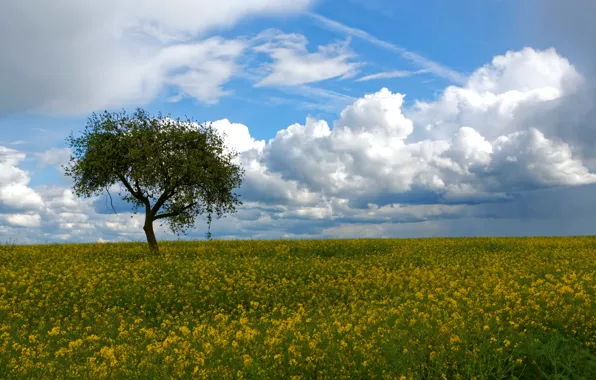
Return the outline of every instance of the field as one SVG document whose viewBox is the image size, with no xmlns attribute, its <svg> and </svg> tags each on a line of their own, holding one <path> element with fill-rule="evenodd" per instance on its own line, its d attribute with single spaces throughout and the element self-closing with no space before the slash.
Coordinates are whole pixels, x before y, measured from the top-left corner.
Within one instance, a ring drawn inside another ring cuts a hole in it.
<svg viewBox="0 0 596 380">
<path fill-rule="evenodd" d="M 314 241 L 162 242 L 160 256 L 150 254 L 142 243 L 118 244 L 0 246 L 0 379 L 48 378 L 135 379 L 168 378 L 363 378 L 428 379 L 573 378 L 596 379 L 596 237 L 573 238 L 492 238 Z"/>
</svg>

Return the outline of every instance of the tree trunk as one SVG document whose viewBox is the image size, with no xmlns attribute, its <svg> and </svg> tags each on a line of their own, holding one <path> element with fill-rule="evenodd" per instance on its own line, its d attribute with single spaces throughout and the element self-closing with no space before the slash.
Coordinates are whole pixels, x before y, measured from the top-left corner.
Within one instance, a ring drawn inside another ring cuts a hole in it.
<svg viewBox="0 0 596 380">
<path fill-rule="evenodd" d="M 153 223 L 150 219 L 146 219 L 143 229 L 145 232 L 148 244 L 151 251 L 155 253 L 159 253 L 159 250 L 153 227 Z"/>
</svg>

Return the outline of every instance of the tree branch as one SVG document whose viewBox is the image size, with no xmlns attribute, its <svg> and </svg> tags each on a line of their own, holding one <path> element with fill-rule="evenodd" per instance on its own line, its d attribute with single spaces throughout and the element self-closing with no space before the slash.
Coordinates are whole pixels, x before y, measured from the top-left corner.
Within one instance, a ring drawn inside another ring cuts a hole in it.
<svg viewBox="0 0 596 380">
<path fill-rule="evenodd" d="M 151 212 L 151 208 L 149 198 L 146 196 L 144 196 L 137 181 L 135 179 L 135 183 L 134 183 L 137 190 L 137 194 L 139 195 L 139 199 L 144 203 L 146 210 L 146 214 L 148 214 Z"/>
<path fill-rule="evenodd" d="M 163 214 L 159 214 L 154 216 L 154 220 L 177 216 L 179 215 L 186 210 L 198 204 L 196 203 L 198 202 L 194 202 L 190 204 L 183 207 L 181 210 L 173 212 Z"/>
<path fill-rule="evenodd" d="M 137 199 L 143 202 L 145 205 L 148 212 L 150 211 L 150 204 L 148 198 L 144 196 L 143 195 L 137 183 L 135 181 L 135 185 L 137 189 L 137 191 L 134 190 L 130 184 L 123 175 L 119 174 L 117 176 L 131 194 Z"/>
<path fill-rule="evenodd" d="M 109 196 L 112 209 L 112 210 L 117 216 L 117 213 L 113 205 L 113 202 L 111 194 L 108 187 L 106 187 L 106 190 Z M 106 199 L 106 209 L 107 207 L 107 197 Z"/>
<path fill-rule="evenodd" d="M 144 196 L 142 196 L 142 192 L 139 185 L 137 181 L 135 180 L 134 184 L 137 192 L 141 198 L 144 198 Z"/>
<path fill-rule="evenodd" d="M 124 185 L 127 189 L 135 198 L 139 198 L 139 194 L 134 190 L 130 184 L 123 175 L 117 174 L 119 175 L 117 175 L 119 179 Z"/>
<path fill-rule="evenodd" d="M 157 201 L 151 210 L 151 215 L 156 215 L 159 210 L 167 200 L 171 198 L 175 193 L 175 187 L 168 191 L 164 191 L 164 192 Z"/>
</svg>

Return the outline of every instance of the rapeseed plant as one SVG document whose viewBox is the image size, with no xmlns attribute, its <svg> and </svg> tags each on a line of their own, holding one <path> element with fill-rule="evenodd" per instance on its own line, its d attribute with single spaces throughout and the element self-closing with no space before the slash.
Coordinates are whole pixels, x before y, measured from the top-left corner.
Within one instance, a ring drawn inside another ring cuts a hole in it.
<svg viewBox="0 0 596 380">
<path fill-rule="evenodd" d="M 123 378 L 130 379 L 165 378 L 368 378 L 389 379 L 596 378 L 596 238 L 495 238 L 316 241 L 252 241 L 170 242 L 162 244 L 161 256 L 149 254 L 142 244 L 109 244 L 49 245 L 0 247 L 0 378 Z"/>
</svg>

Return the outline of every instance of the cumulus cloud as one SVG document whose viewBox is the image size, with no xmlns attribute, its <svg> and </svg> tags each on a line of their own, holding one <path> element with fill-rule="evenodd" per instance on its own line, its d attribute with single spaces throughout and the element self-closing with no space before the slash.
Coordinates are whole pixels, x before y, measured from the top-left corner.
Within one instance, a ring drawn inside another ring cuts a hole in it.
<svg viewBox="0 0 596 380">
<path fill-rule="evenodd" d="M 50 3 L 41 0 L 4 2 L 0 4 L 0 81 L 9 90 L 0 93 L 0 112 L 31 110 L 54 114 L 81 114 L 100 109 L 148 102 L 171 86 L 186 95 L 211 103 L 227 92 L 221 87 L 235 71 L 234 61 L 245 45 L 242 41 L 226 41 L 218 38 L 199 41 L 208 31 L 232 26 L 244 17 L 261 15 L 288 14 L 306 9 L 313 0 L 225 0 L 216 2 L 184 0 L 170 2 L 129 0 L 123 1 L 82 2 L 73 0 L 60 0 Z"/>
<path fill-rule="evenodd" d="M 32 189 L 27 186 L 30 181 L 29 173 L 17 167 L 25 158 L 25 154 L 16 150 L 0 146 L 0 213 L 3 209 L 20 210 L 35 210 L 40 208 L 43 204 L 41 197 Z"/>
<path fill-rule="evenodd" d="M 214 129 L 226 136 L 225 142 L 228 148 L 230 148 L 239 153 L 247 151 L 251 149 L 255 149 L 261 152 L 266 142 L 262 140 L 258 141 L 251 137 L 248 127 L 239 123 L 232 123 L 227 119 L 223 119 L 211 123 Z"/>
<path fill-rule="evenodd" d="M 504 55 L 495 57 L 491 64 L 486 65 L 473 73 L 468 80 L 466 88 L 481 93 L 505 94 L 509 93 L 524 92 L 535 95 L 541 100 L 546 100 L 560 96 L 563 91 L 572 89 L 581 79 L 568 60 L 558 55 L 554 48 L 541 51 L 525 47 L 522 51 L 509 51 Z"/>
<path fill-rule="evenodd" d="M 6 147 L 0 146 L 0 162 L 7 165 L 16 165 L 25 159 L 26 155 L 22 152 Z"/>
<path fill-rule="evenodd" d="M 568 144 L 560 141 L 548 140 L 538 129 L 532 128 L 525 131 L 516 132 L 506 136 L 502 136 L 495 140 L 494 144 L 495 152 L 493 156 L 496 162 L 491 168 L 493 175 L 499 175 L 499 188 L 513 190 L 537 187 L 548 187 L 560 185 L 582 185 L 596 182 L 596 174 L 590 173 L 580 160 L 574 159 Z"/>
<path fill-rule="evenodd" d="M 134 215 L 129 209 L 119 209 L 117 214 L 111 214 L 101 213 L 96 210 L 95 204 L 100 197 L 84 198 L 77 198 L 70 189 L 57 186 L 43 186 L 37 189 L 44 202 L 44 206 L 40 213 L 41 222 L 44 227 L 38 239 L 82 241 L 95 241 L 100 237 L 107 240 L 119 241 L 126 240 L 141 240 L 144 236 L 141 228 L 144 216 L 140 215 Z M 164 233 L 164 229 L 156 226 L 157 231 Z"/>
<path fill-rule="evenodd" d="M 349 61 L 355 56 L 348 46 L 348 41 L 344 43 L 335 43 L 318 47 L 318 52 L 310 53 L 307 48 L 308 41 L 303 35 L 295 34 L 285 34 L 275 30 L 268 30 L 257 36 L 256 40 L 266 40 L 266 42 L 253 48 L 256 52 L 266 53 L 272 58 L 273 62 L 265 64 L 262 69 L 267 73 L 266 77 L 255 84 L 256 87 L 269 86 L 292 86 L 315 82 L 337 77 L 347 78 L 356 74 L 360 64 Z"/>
<path fill-rule="evenodd" d="M 566 141 L 556 136 L 548 136 L 540 130 L 542 125 L 523 125 L 518 117 L 544 103 L 572 94 L 581 87 L 582 78 L 571 64 L 552 49 L 541 51 L 528 48 L 497 57 L 489 64 L 474 72 L 463 87 L 449 86 L 436 102 L 417 102 L 412 109 L 403 109 L 403 95 L 384 89 L 357 100 L 343 110 L 331 128 L 326 121 L 308 118 L 304 125 L 294 124 L 278 132 L 259 153 L 246 151 L 247 163 L 258 170 L 260 178 L 281 178 L 287 187 L 302 187 L 303 192 L 317 195 L 307 197 L 320 215 L 320 205 L 332 199 L 346 199 L 354 206 L 361 207 L 369 201 L 385 205 L 395 203 L 478 203 L 511 199 L 508 193 L 560 186 L 584 185 L 596 182 L 596 175 L 590 171 Z M 256 181 L 256 174 L 249 181 Z"/>
<path fill-rule="evenodd" d="M 473 73 L 462 87 L 450 86 L 443 92 L 438 100 L 433 102 L 417 101 L 412 109 L 406 110 L 406 114 L 418 127 L 412 139 L 434 138 L 439 139 L 448 138 L 463 126 L 469 126 L 491 139 L 526 128 L 520 124 L 520 113 L 537 106 L 546 101 L 557 99 L 578 89 L 582 83 L 582 78 L 568 60 L 558 55 L 554 49 L 540 51 L 528 48 L 518 51 L 510 51 L 504 55 L 495 57 L 491 63 L 484 66 Z"/>
<path fill-rule="evenodd" d="M 525 108 L 518 113 L 520 124 L 537 126 L 548 138 L 557 138 L 569 144 L 569 148 L 575 156 L 581 158 L 583 163 L 592 171 L 596 171 L 596 84 L 588 82 L 579 90 L 557 99 L 539 104 L 532 108 Z"/>
<path fill-rule="evenodd" d="M 31 215 L 29 214 L 11 214 L 6 217 L 7 222 L 12 225 L 18 227 L 29 227 L 27 228 L 39 227 L 41 223 L 41 219 L 40 215 L 36 214 Z"/>
<path fill-rule="evenodd" d="M 594 20 L 596 16 L 596 2 L 589 0 L 577 0 L 572 2 L 556 0 L 543 0 L 527 2 L 528 12 L 520 22 L 522 27 L 531 27 L 542 44 L 558 46 L 563 53 L 570 58 L 585 78 L 585 82 L 580 90 L 549 102 L 542 103 L 534 109 L 528 109 L 521 118 L 524 123 L 531 125 L 539 125 L 542 132 L 547 136 L 556 136 L 569 143 L 574 154 L 582 158 L 583 162 L 592 170 L 596 169 L 596 46 L 593 42 L 592 33 Z"/>
</svg>

